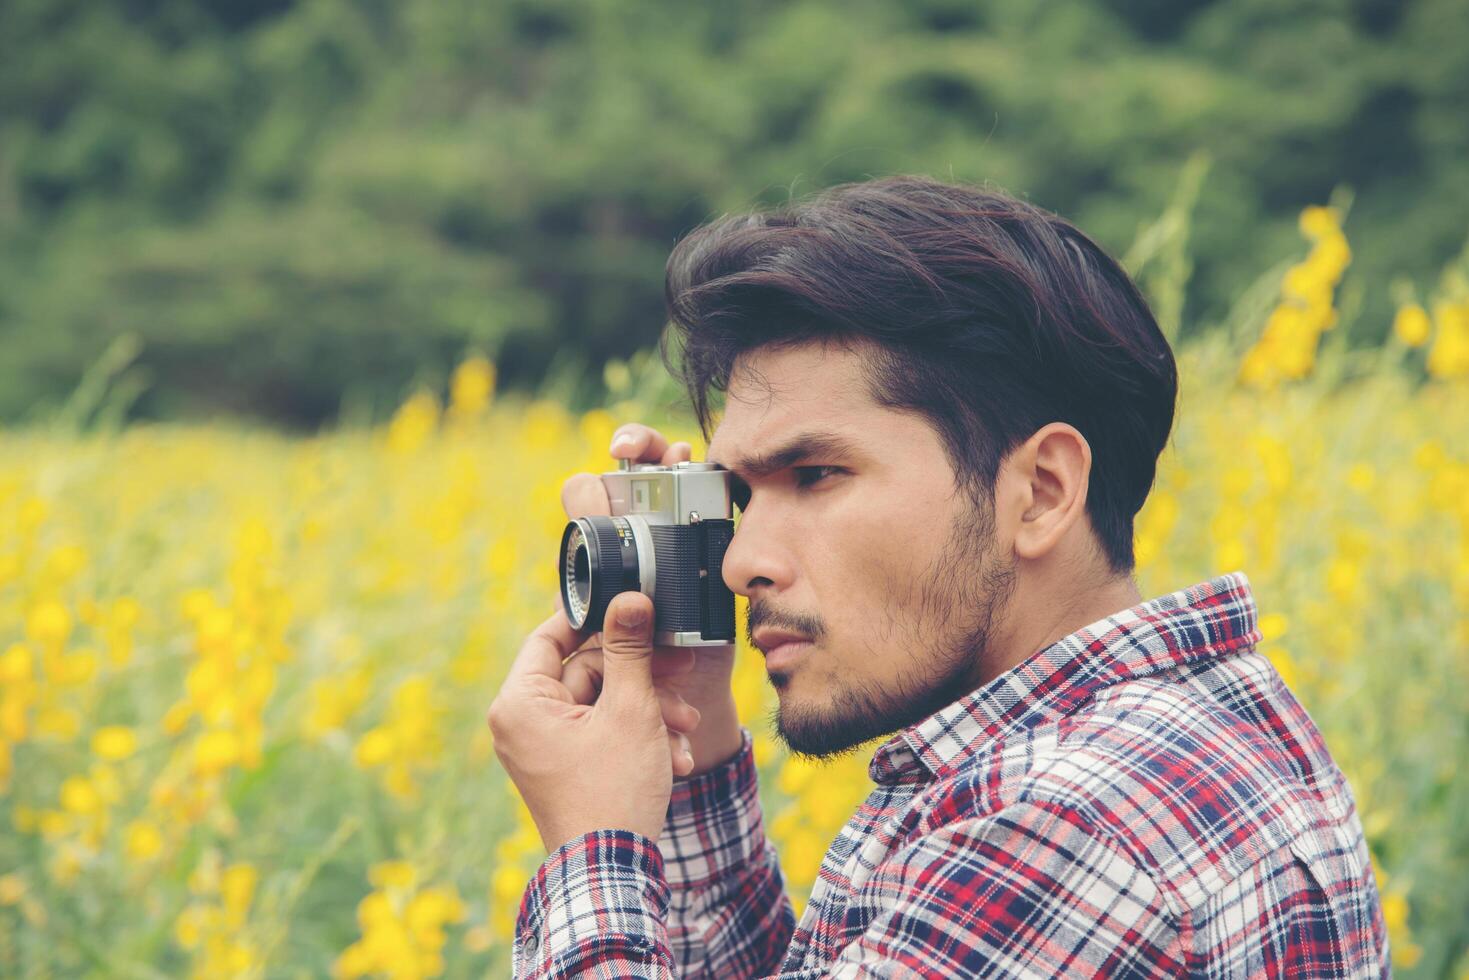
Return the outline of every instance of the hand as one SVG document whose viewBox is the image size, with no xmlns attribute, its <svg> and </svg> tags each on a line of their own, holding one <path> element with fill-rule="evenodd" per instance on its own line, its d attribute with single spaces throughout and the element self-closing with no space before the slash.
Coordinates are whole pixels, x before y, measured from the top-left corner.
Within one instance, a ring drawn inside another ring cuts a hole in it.
<svg viewBox="0 0 1469 980">
<path fill-rule="evenodd" d="M 692 656 L 694 665 L 686 672 L 668 677 L 659 687 L 698 710 L 699 722 L 686 737 L 695 764 L 687 773 L 674 773 L 679 779 L 695 776 L 715 768 L 736 756 L 742 745 L 740 726 L 731 686 L 735 649 L 734 644 L 691 648 L 671 646 L 655 648 L 655 658 Z M 644 425 L 629 422 L 614 432 L 611 450 L 613 458 L 670 465 L 691 459 L 691 445 L 686 442 L 669 443 L 662 434 Z M 612 508 L 600 475 L 581 472 L 570 477 L 562 486 L 562 502 L 568 518 L 610 514 Z M 566 670 L 565 684 L 581 698 L 589 702 L 602 682 L 602 634 L 593 634 Z"/>
<path fill-rule="evenodd" d="M 669 706 L 654 687 L 655 657 L 651 642 L 654 613 L 651 601 L 639 592 L 626 592 L 615 596 L 608 609 L 601 661 L 603 687 L 594 704 L 581 703 L 564 682 L 563 659 L 572 652 L 581 636 L 559 610 L 541 624 L 524 643 L 487 715 L 496 753 L 525 801 L 549 854 L 570 840 L 596 830 L 621 829 L 638 832 L 657 842 L 664 826 L 674 771 L 669 729 L 664 718 Z M 689 669 L 674 663 L 669 672 Z"/>
</svg>

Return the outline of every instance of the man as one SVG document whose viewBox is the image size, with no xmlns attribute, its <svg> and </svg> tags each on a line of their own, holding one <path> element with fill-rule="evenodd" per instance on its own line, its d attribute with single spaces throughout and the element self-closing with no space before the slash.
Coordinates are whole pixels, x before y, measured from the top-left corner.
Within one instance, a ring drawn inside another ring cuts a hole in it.
<svg viewBox="0 0 1469 980">
<path fill-rule="evenodd" d="M 729 686 L 733 650 L 652 650 L 649 599 L 635 592 L 615 598 L 601 638 L 578 636 L 558 610 L 529 637 L 489 713 L 497 749 L 551 852 L 522 899 L 514 952 L 516 976 L 787 977 L 1038 975 L 1377 976 L 1388 972 L 1386 937 L 1366 845 L 1349 789 L 1314 725 L 1256 647 L 1256 611 L 1246 575 L 1235 571 L 1144 602 L 1133 582 L 1132 529 L 1172 426 L 1177 384 L 1173 356 L 1138 291 L 1114 261 L 1065 220 L 999 193 L 904 176 L 842 186 L 780 211 L 719 219 L 681 241 L 668 261 L 667 303 L 684 348 L 678 366 L 707 439 L 712 418 L 709 387 L 728 395 L 707 456 L 731 471 L 741 518 L 721 568 L 728 587 L 749 599 L 748 633 L 780 698 L 775 730 L 793 752 L 827 758 L 889 733 L 868 769 L 876 787 L 829 848 L 799 927 L 762 822 L 749 730 L 739 724 Z M 613 439 L 613 456 L 666 463 L 689 458 L 689 446 L 629 424 Z M 580 473 L 563 490 L 568 515 L 609 512 L 598 477 Z"/>
</svg>

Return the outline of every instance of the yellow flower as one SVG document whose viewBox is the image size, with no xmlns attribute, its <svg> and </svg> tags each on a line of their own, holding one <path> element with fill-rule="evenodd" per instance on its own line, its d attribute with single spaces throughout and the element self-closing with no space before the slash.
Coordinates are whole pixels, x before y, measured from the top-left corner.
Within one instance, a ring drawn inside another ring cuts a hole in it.
<svg viewBox="0 0 1469 980">
<path fill-rule="evenodd" d="M 1384 920 L 1389 932 L 1390 945 L 1393 950 L 1393 957 L 1395 964 L 1405 969 L 1410 968 L 1420 959 L 1422 950 L 1413 940 L 1411 931 L 1408 921 L 1410 909 L 1406 896 L 1400 891 L 1394 889 L 1381 897 Z"/>
<path fill-rule="evenodd" d="M 130 629 L 137 623 L 141 615 L 141 607 L 138 601 L 132 597 L 122 596 L 113 601 L 111 613 L 111 622 L 114 627 L 125 630 Z"/>
<path fill-rule="evenodd" d="M 55 549 L 48 555 L 40 572 L 42 580 L 53 586 L 59 586 L 69 581 L 86 565 L 88 556 L 85 549 L 77 545 L 65 545 Z"/>
<path fill-rule="evenodd" d="M 494 390 L 496 372 L 494 364 L 484 357 L 473 357 L 464 361 L 456 368 L 451 381 L 451 411 L 454 415 L 462 417 L 480 414 L 488 407 Z"/>
<path fill-rule="evenodd" d="M 64 781 L 60 793 L 60 801 L 64 810 L 71 813 L 84 816 L 97 813 L 103 806 L 102 799 L 93 784 L 83 777 L 73 776 Z"/>
<path fill-rule="evenodd" d="M 161 831 L 154 823 L 144 820 L 138 820 L 129 824 L 125 832 L 124 851 L 129 858 L 136 861 L 146 861 L 156 856 L 162 849 L 164 841 Z"/>
<path fill-rule="evenodd" d="M 1425 309 L 1420 304 L 1412 303 L 1400 308 L 1395 316 L 1392 327 L 1395 335 L 1402 343 L 1409 347 L 1419 347 L 1426 343 L 1431 333 L 1431 322 Z"/>
<path fill-rule="evenodd" d="M 12 643 L 0 657 L 0 681 L 8 685 L 17 685 L 32 678 L 33 658 L 30 650 L 22 643 Z"/>
<path fill-rule="evenodd" d="M 1299 217 L 1299 229 L 1303 236 L 1313 239 L 1329 236 L 1340 231 L 1339 218 L 1333 209 L 1323 206 L 1309 206 L 1304 208 Z"/>
<path fill-rule="evenodd" d="M 348 674 L 322 677 L 313 683 L 311 690 L 312 703 L 305 717 L 303 728 L 308 737 L 320 738 L 329 733 L 344 728 L 349 718 L 360 706 L 370 692 L 370 678 L 366 670 L 357 670 Z"/>
<path fill-rule="evenodd" d="M 33 641 L 41 645 L 55 648 L 63 645 L 70 634 L 72 627 L 71 615 L 61 603 L 54 600 L 46 600 L 36 606 L 27 619 L 27 633 Z"/>
<path fill-rule="evenodd" d="M 1376 484 L 1376 472 L 1370 463 L 1358 462 L 1349 469 L 1346 476 L 1346 483 L 1351 489 L 1364 494 L 1370 492 Z"/>
<path fill-rule="evenodd" d="M 439 951 L 446 939 L 443 926 L 447 923 L 461 921 L 465 915 L 464 904 L 450 887 L 432 886 L 410 897 L 390 898 L 386 890 L 371 891 L 358 905 L 358 917 L 363 937 L 341 953 L 332 967 L 335 976 L 346 978 L 376 973 L 407 980 L 435 976 L 444 970 L 444 961 Z M 372 870 L 377 879 L 397 883 L 387 886 L 396 892 L 402 890 L 413 874 L 413 869 L 404 862 L 394 861 L 376 865 Z"/>
<path fill-rule="evenodd" d="M 437 426 L 440 410 L 438 401 L 430 392 L 418 392 L 402 404 L 388 425 L 387 444 L 389 451 L 402 454 L 410 453 L 419 448 L 434 432 Z"/>
<path fill-rule="evenodd" d="M 204 909 L 197 905 L 192 905 L 185 908 L 175 921 L 174 934 L 175 940 L 178 944 L 186 949 L 192 949 L 198 947 L 202 939 L 204 928 Z"/>
<path fill-rule="evenodd" d="M 401 889 L 411 889 L 416 881 L 416 871 L 410 862 L 398 860 L 375 863 L 369 871 L 369 881 L 376 887 L 380 889 L 396 888 Z"/>
<path fill-rule="evenodd" d="M 1286 634 L 1288 627 L 1288 618 L 1282 613 L 1268 613 L 1259 618 L 1258 626 L 1263 640 L 1267 642 L 1275 640 Z"/>
<path fill-rule="evenodd" d="M 354 759 L 359 767 L 366 768 L 382 765 L 392 757 L 394 746 L 393 734 L 389 729 L 379 726 L 367 731 L 357 743 L 354 753 Z"/>
<path fill-rule="evenodd" d="M 196 772 L 207 775 L 217 773 L 239 761 L 241 749 L 240 740 L 234 731 L 226 729 L 215 729 L 204 733 L 195 742 L 193 762 Z"/>
<path fill-rule="evenodd" d="M 1426 368 L 1431 375 L 1438 378 L 1449 378 L 1469 375 L 1469 304 L 1459 305 L 1448 303 L 1442 303 L 1435 306 L 1436 336 L 1426 358 Z"/>
<path fill-rule="evenodd" d="M 180 600 L 180 610 L 185 619 L 196 623 L 202 619 L 216 604 L 211 592 L 202 588 L 195 588 L 186 592 Z"/>
<path fill-rule="evenodd" d="M 160 721 L 160 728 L 169 736 L 180 735 L 193 713 L 193 706 L 185 699 L 176 703 L 167 710 Z"/>
<path fill-rule="evenodd" d="M 62 686 L 75 687 L 87 684 L 96 672 L 98 661 L 96 653 L 89 649 L 78 649 L 68 655 L 63 655 L 53 665 L 56 669 L 52 678 L 57 685 Z"/>
<path fill-rule="evenodd" d="M 52 737 L 64 742 L 69 742 L 77 737 L 81 728 L 81 719 L 77 711 L 68 707 L 51 706 L 38 711 L 35 722 L 36 734 Z"/>
<path fill-rule="evenodd" d="M 23 534 L 35 531 L 46 519 L 49 514 L 49 507 L 46 501 L 39 497 L 31 497 L 22 504 L 18 516 L 19 529 Z"/>
<path fill-rule="evenodd" d="M 91 743 L 93 753 L 102 758 L 111 761 L 117 761 L 130 757 L 136 750 L 136 735 L 132 729 L 124 726 L 106 726 L 94 731 Z"/>
<path fill-rule="evenodd" d="M 496 868 L 492 874 L 492 891 L 498 903 L 505 905 L 513 904 L 518 906 L 528 883 L 528 876 L 518 868 L 509 865 Z"/>
<path fill-rule="evenodd" d="M 230 866 L 223 872 L 221 880 L 221 895 L 226 924 L 233 930 L 237 930 L 244 924 L 254 893 L 258 878 L 258 873 L 252 864 L 242 862 Z"/>
<path fill-rule="evenodd" d="M 1279 647 L 1272 647 L 1265 652 L 1267 656 L 1287 687 L 1298 694 L 1300 675 L 1295 660 L 1286 649 Z"/>
<path fill-rule="evenodd" d="M 444 923 L 461 921 L 465 915 L 465 909 L 458 895 L 446 888 L 432 887 L 422 891 L 409 902 L 404 915 L 405 924 L 419 945 L 435 951 L 445 943 Z"/>
</svg>

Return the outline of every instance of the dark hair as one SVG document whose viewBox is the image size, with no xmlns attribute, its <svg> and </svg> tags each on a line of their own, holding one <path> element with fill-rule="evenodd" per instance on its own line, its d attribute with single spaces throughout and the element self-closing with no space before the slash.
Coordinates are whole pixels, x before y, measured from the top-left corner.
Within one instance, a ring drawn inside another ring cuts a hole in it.
<svg viewBox="0 0 1469 980">
<path fill-rule="evenodd" d="M 1140 292 L 1121 267 L 1087 236 L 1058 216 L 1003 193 L 915 176 L 895 176 L 830 187 L 809 198 L 766 211 L 722 217 L 697 228 L 677 243 L 667 262 L 665 296 L 672 328 L 659 341 L 664 364 L 687 386 L 705 440 L 711 438 L 709 388 L 726 392 L 737 356 L 756 348 L 822 341 L 871 342 L 866 375 L 877 403 L 922 415 L 940 434 L 962 485 L 978 507 L 992 507 L 997 472 L 1008 453 L 1047 423 L 1063 420 L 1081 432 L 1091 447 L 1092 463 L 1086 508 L 1111 574 L 1133 570 L 1133 521 L 1154 482 L 1157 459 L 1172 429 L 1178 377 L 1172 352 Z M 670 334 L 676 334 L 682 355 L 677 365 L 670 358 Z"/>
</svg>

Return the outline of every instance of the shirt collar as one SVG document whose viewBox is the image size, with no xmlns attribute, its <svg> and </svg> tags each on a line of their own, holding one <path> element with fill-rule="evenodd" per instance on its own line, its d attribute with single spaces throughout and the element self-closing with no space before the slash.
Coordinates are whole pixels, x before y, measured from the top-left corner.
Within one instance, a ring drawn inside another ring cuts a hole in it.
<svg viewBox="0 0 1469 980">
<path fill-rule="evenodd" d="M 932 715 L 892 736 L 878 748 L 869 765 L 869 775 L 878 785 L 937 775 L 978 751 L 1000 735 L 1069 714 L 1090 699 L 1099 688 L 1209 658 L 1221 658 L 1258 642 L 1255 604 L 1247 576 L 1238 570 L 1159 597 L 1099 620 L 1047 646 L 1002 675 Z"/>
</svg>

